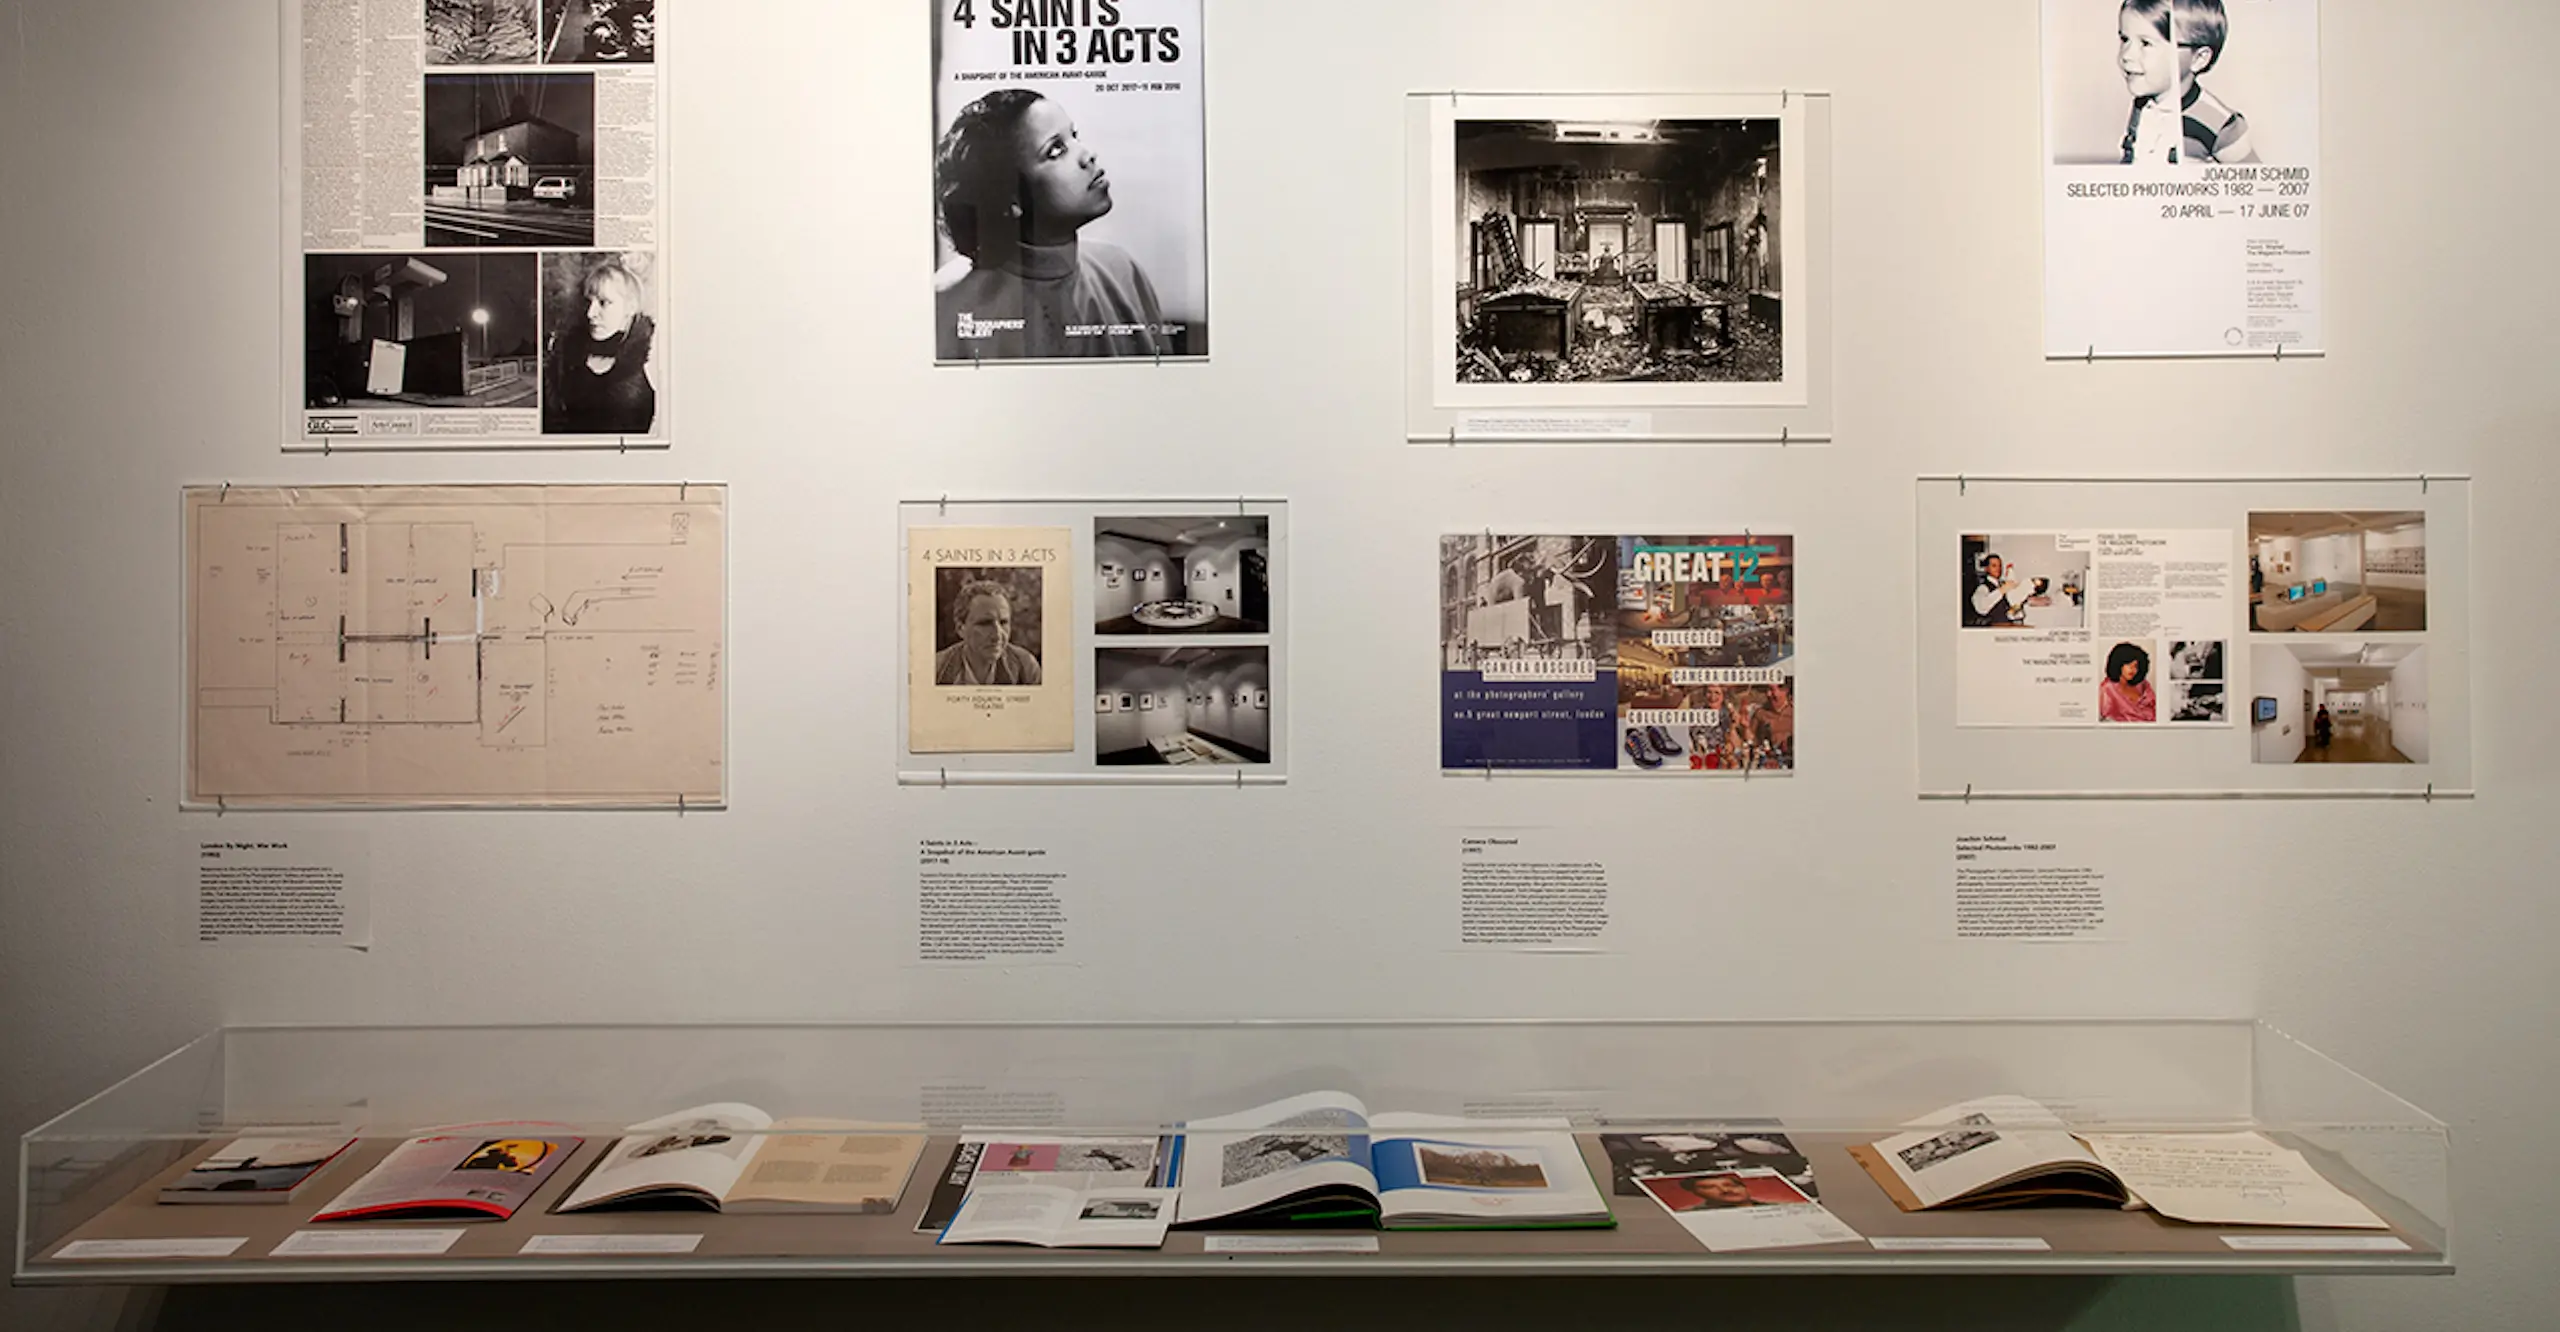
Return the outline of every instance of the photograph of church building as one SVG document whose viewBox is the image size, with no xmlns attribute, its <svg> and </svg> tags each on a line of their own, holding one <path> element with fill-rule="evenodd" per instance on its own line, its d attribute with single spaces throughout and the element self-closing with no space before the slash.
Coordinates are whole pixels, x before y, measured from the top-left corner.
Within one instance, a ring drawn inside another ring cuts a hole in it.
<svg viewBox="0 0 2560 1332">
<path fill-rule="evenodd" d="M 1784 380 L 1780 125 L 1774 118 L 1595 121 L 1460 120 L 1454 123 L 1458 203 L 1457 378 L 1460 383 L 1778 382 Z"/>
</svg>

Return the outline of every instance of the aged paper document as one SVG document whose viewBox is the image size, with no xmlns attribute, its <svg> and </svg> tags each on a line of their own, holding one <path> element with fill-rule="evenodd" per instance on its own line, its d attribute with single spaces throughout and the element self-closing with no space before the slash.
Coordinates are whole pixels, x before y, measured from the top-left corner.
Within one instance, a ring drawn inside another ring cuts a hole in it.
<svg viewBox="0 0 2560 1332">
<path fill-rule="evenodd" d="M 310 805 L 718 805 L 725 797 L 725 487 L 692 484 L 453 487 L 191 488 L 185 492 L 189 732 L 185 794 L 191 803 Z"/>
<path fill-rule="evenodd" d="M 910 528 L 907 553 L 909 750 L 915 753 L 1023 753 L 1068 751 L 1075 745 L 1071 533 L 1064 527 Z"/>
<path fill-rule="evenodd" d="M 2088 1134 L 2082 1140 L 2139 1198 L 2163 1215 L 2194 1223 L 2385 1229 L 2389 1226 L 2370 1209 L 2320 1175 L 2302 1155 L 2253 1132 L 2201 1134 Z"/>
</svg>

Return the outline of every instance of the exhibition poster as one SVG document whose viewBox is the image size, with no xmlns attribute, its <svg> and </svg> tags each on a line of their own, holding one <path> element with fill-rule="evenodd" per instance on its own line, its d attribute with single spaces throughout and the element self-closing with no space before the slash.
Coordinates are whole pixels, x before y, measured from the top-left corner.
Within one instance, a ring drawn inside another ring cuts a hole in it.
<svg viewBox="0 0 2560 1332">
<path fill-rule="evenodd" d="M 932 13 L 935 348 L 941 364 L 1097 358 L 1205 358 L 1209 352 L 1202 0 L 928 0 Z"/>
<path fill-rule="evenodd" d="M 981 528 L 912 528 L 907 534 L 909 749 L 917 753 L 1038 753 L 1070 750 L 1074 745 L 1071 535 L 1068 529 L 1049 527 Z"/>
<path fill-rule="evenodd" d="M 1794 553 L 1792 536 L 1743 532 L 1718 535 L 1454 535 L 1441 539 L 1442 767 L 1449 771 L 1520 770 L 1721 773 L 1786 772 L 1795 766 Z"/>
<path fill-rule="evenodd" d="M 2322 349 L 2319 0 L 2042 0 L 2045 130 L 2046 350 L 2048 357 L 2311 354 Z"/>
<path fill-rule="evenodd" d="M 2233 535 L 2228 529 L 2189 531 L 1967 533 L 1958 539 L 1960 566 L 1947 612 L 1957 625 L 1958 725 L 1970 727 L 2229 726 L 2227 651 L 2237 616 L 2234 600 Z"/>
<path fill-rule="evenodd" d="M 663 82 L 657 0 L 430 0 L 401 7 L 360 0 L 285 0 L 286 66 L 299 88 L 287 97 L 288 219 L 285 346 L 288 449 L 664 444 L 668 371 Z"/>
<path fill-rule="evenodd" d="M 1431 102 L 1432 400 L 1434 407 L 1526 410 L 1616 407 L 1803 406 L 1809 401 L 1809 320 L 1786 309 L 1814 255 L 1790 174 L 1803 160 L 1804 99 L 1770 95 L 1467 95 Z"/>
<path fill-rule="evenodd" d="M 717 806 L 725 797 L 725 488 L 694 484 L 445 487 L 191 488 L 184 493 L 188 695 L 187 799 L 197 804 L 292 805 Z"/>
</svg>

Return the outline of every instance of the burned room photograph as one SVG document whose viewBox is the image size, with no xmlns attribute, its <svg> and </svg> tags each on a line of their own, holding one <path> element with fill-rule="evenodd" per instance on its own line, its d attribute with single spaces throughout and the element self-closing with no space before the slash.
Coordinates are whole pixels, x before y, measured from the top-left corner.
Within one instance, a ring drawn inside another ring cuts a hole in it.
<svg viewBox="0 0 2560 1332">
<path fill-rule="evenodd" d="M 1645 120 L 1455 120 L 1458 263 L 1456 377 L 1460 384 L 1709 382 L 1772 383 L 1784 381 L 1781 122 L 1773 117 Z"/>
<path fill-rule="evenodd" d="M 1095 763 L 1104 767 L 1262 765 L 1271 762 L 1272 715 L 1269 650 L 1263 647 L 1187 647 L 1096 650 L 1098 687 L 1121 696 L 1118 711 L 1095 716 Z"/>
<path fill-rule="evenodd" d="M 425 80 L 423 100 L 425 233 L 428 247 L 487 248 L 533 247 L 586 248 L 594 245 L 595 102 L 593 74 L 479 73 L 430 75 Z"/>
<path fill-rule="evenodd" d="M 424 63 L 431 65 L 484 65 L 532 63 L 536 58 L 539 41 L 535 0 L 426 0 L 423 16 Z"/>
<path fill-rule="evenodd" d="M 1257 634 L 1269 632 L 1271 592 L 1269 518 L 1229 514 L 1225 516 L 1101 517 L 1095 523 L 1095 632 L 1102 635 Z"/>
<path fill-rule="evenodd" d="M 373 253 L 305 256 L 305 408 L 386 407 L 469 409 L 530 408 L 538 401 L 538 274 L 535 254 Z"/>
</svg>

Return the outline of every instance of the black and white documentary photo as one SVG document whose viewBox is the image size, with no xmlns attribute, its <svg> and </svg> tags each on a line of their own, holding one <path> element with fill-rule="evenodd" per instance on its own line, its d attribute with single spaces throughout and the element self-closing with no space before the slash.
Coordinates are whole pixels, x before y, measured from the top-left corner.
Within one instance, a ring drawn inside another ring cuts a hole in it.
<svg viewBox="0 0 2560 1332">
<path fill-rule="evenodd" d="M 531 408 L 538 399 L 538 258 L 532 253 L 309 254 L 304 257 L 304 407 L 309 408 Z"/>
<path fill-rule="evenodd" d="M 1646 1134 L 1602 1133 L 1601 1143 L 1611 1162 L 1614 1194 L 1629 1197 L 1643 1196 L 1644 1190 L 1635 1182 L 1642 1177 L 1692 1174 L 1717 1170 L 1772 1169 L 1809 1195 L 1818 1194 L 1811 1165 L 1787 1135 L 1774 1129 L 1728 1128 Z"/>
<path fill-rule="evenodd" d="M 1969 1116 L 1943 1132 L 1899 1150 L 1896 1155 L 1907 1170 L 1918 1172 L 2000 1140 L 2000 1135 L 1983 1116 Z"/>
<path fill-rule="evenodd" d="M 2167 680 L 2174 683 L 2221 681 L 2225 679 L 2225 643 L 2220 640 L 2171 641 L 2167 650 L 2163 673 Z"/>
<path fill-rule="evenodd" d="M 2172 683 L 2162 686 L 2161 699 L 2164 720 L 2174 723 L 2218 724 L 2227 721 L 2226 684 L 2219 681 L 2197 681 L 2184 684 Z"/>
<path fill-rule="evenodd" d="M 656 0 L 546 0 L 544 32 L 548 35 L 544 61 L 554 64 L 647 64 L 656 62 Z"/>
<path fill-rule="evenodd" d="M 1345 1134 L 1300 1133 L 1265 1133 L 1219 1143 L 1220 1157 L 1219 1186 L 1228 1189 L 1276 1172 L 1326 1159 L 1348 1159 L 1351 1139 Z"/>
<path fill-rule="evenodd" d="M 1100 517 L 1095 522 L 1094 630 L 1101 635 L 1263 634 L 1269 632 L 1271 616 L 1270 519 L 1232 514 L 1183 517 Z"/>
<path fill-rule="evenodd" d="M 472 66 L 534 63 L 539 55 L 540 39 L 536 0 L 425 0 L 423 33 L 424 61 L 431 66 Z"/>
<path fill-rule="evenodd" d="M 939 687 L 1016 687 L 1041 685 L 1044 673 L 1042 654 L 1043 567 L 943 567 L 935 569 L 935 633 L 932 682 Z"/>
<path fill-rule="evenodd" d="M 1078 1219 L 1089 1220 L 1127 1220 L 1150 1221 L 1157 1219 L 1164 1203 L 1158 1199 L 1094 1199 L 1085 1203 Z"/>
<path fill-rule="evenodd" d="M 1778 120 L 1777 119 L 1457 120 L 1454 125 L 1458 199 L 1457 378 L 1460 383 L 1504 384 L 1723 381 L 1774 383 L 1785 378 L 1784 295 L 1789 256 L 1779 228 L 1786 207 Z"/>
<path fill-rule="evenodd" d="M 431 247 L 488 248 L 527 247 L 588 247 L 594 245 L 595 107 L 593 75 L 557 73 L 428 74 L 424 81 L 424 207 L 427 245 Z"/>
<path fill-rule="evenodd" d="M 1113 0 L 1079 9 L 965 0 L 926 0 L 932 11 L 935 349 L 943 364 L 1097 358 L 1196 358 L 1208 355 L 1206 183 L 1201 0 Z M 1074 27 L 1042 22 L 1049 8 L 1076 10 Z"/>
<path fill-rule="evenodd" d="M 1593 669 L 1615 669 L 1617 651 L 1618 542 L 1614 536 L 1584 536 L 1469 534 L 1441 538 L 1440 567 L 1444 671 L 1477 671 L 1490 662 L 1568 661 L 1593 663 Z"/>
<path fill-rule="evenodd" d="M 2049 158 L 2055 166 L 2310 165 L 2317 155 L 2318 0 L 2044 0 Z"/>
<path fill-rule="evenodd" d="M 660 374 L 654 253 L 566 251 L 543 256 L 545 342 L 542 363 L 542 426 L 545 434 L 649 435 L 657 429 Z"/>
<path fill-rule="evenodd" d="M 1108 767 L 1262 765 L 1271 762 L 1273 702 L 1268 647 L 1101 648 L 1096 651 L 1097 687 L 1118 696 L 1118 709 L 1095 717 L 1095 763 Z"/>
</svg>

